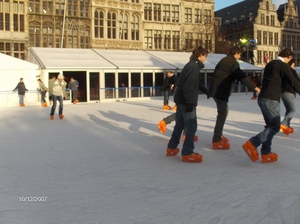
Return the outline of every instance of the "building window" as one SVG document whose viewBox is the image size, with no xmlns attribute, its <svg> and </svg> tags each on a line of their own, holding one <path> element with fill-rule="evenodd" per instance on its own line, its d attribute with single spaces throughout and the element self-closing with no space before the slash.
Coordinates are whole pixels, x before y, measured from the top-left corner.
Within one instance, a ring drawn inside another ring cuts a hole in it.
<svg viewBox="0 0 300 224">
<path fill-rule="evenodd" d="M 114 12 L 108 12 L 107 17 L 107 38 L 110 39 L 116 39 L 116 13 Z"/>
<path fill-rule="evenodd" d="M 274 33 L 274 45 L 277 45 L 278 47 L 279 43 L 278 33 Z"/>
<path fill-rule="evenodd" d="M 153 45 L 152 44 L 152 30 L 145 30 L 145 37 L 144 39 L 145 49 L 152 49 Z"/>
<path fill-rule="evenodd" d="M 122 12 L 119 17 L 120 21 L 119 19 L 119 27 L 120 31 L 119 36 L 120 34 L 119 38 L 121 39 L 128 40 L 128 23 L 129 23 L 128 19 L 128 15 L 127 14 L 123 15 Z"/>
<path fill-rule="evenodd" d="M 195 42 L 195 46 L 198 47 L 203 45 L 202 38 L 200 37 L 202 37 L 201 33 L 197 33 L 196 36 Z"/>
<path fill-rule="evenodd" d="M 173 50 L 180 50 L 180 32 L 178 31 L 172 31 L 172 41 L 173 47 L 172 45 Z"/>
<path fill-rule="evenodd" d="M 49 14 L 50 16 L 53 12 L 53 1 L 43 1 L 42 4 L 42 10 L 44 14 Z"/>
<path fill-rule="evenodd" d="M 296 36 L 292 35 L 292 43 L 291 44 L 292 50 L 296 49 Z"/>
<path fill-rule="evenodd" d="M 42 30 L 43 30 L 43 47 L 48 47 L 52 48 L 53 46 L 53 25 L 49 26 L 51 27 L 45 26 L 44 26 Z"/>
<path fill-rule="evenodd" d="M 104 12 L 102 11 L 97 11 L 97 9 L 94 13 L 94 32 L 95 38 L 104 38 Z"/>
<path fill-rule="evenodd" d="M 55 0 L 55 11 L 56 15 L 64 15 L 64 5 L 65 7 L 64 1 L 60 0 Z"/>
<path fill-rule="evenodd" d="M 9 13 L 5 13 L 5 20 L 4 25 L 5 23 L 5 29 L 6 31 L 10 31 L 10 14 Z"/>
<path fill-rule="evenodd" d="M 257 60 L 258 64 L 262 64 L 262 51 L 258 50 L 257 53 Z"/>
<path fill-rule="evenodd" d="M 166 50 L 170 50 L 171 48 L 171 31 L 165 31 L 164 34 L 164 49 Z"/>
<path fill-rule="evenodd" d="M 275 16 L 273 15 L 271 15 L 271 26 L 275 26 Z"/>
<path fill-rule="evenodd" d="M 14 55 L 12 55 L 16 58 L 20 58 L 19 59 L 25 60 L 25 44 L 23 43 L 16 43 L 12 44 L 14 45 L 14 50 L 13 48 Z"/>
<path fill-rule="evenodd" d="M 33 47 L 40 47 L 40 27 L 37 25 L 30 25 L 29 28 L 30 42 L 30 46 Z"/>
<path fill-rule="evenodd" d="M 193 33 L 187 32 L 185 34 L 185 50 L 188 50 L 193 48 Z"/>
<path fill-rule="evenodd" d="M 152 19 L 152 4 L 150 3 L 145 3 L 144 6 L 145 4 L 144 9 L 144 19 L 147 20 L 151 21 Z"/>
<path fill-rule="evenodd" d="M 211 14 L 211 10 L 205 9 L 204 12 L 204 24 L 211 24 L 212 18 Z"/>
<path fill-rule="evenodd" d="M 11 50 L 12 52 L 11 45 L 11 44 L 6 42 L 0 42 L 0 52 L 7 55 L 11 55 Z"/>
<path fill-rule="evenodd" d="M 288 35 L 284 34 L 282 36 L 282 45 L 283 47 L 287 47 L 287 36 Z"/>
<path fill-rule="evenodd" d="M 72 0 L 68 0 L 68 16 L 77 16 L 78 8 L 77 4 L 77 0 L 75 0 L 74 5 Z"/>
<path fill-rule="evenodd" d="M 263 31 L 263 44 L 266 45 L 267 45 L 267 40 L 268 38 L 267 31 Z"/>
<path fill-rule="evenodd" d="M 162 31 L 160 30 L 154 30 L 154 49 L 162 49 Z"/>
<path fill-rule="evenodd" d="M 287 35 L 287 46 L 286 44 L 287 48 L 291 49 L 291 35 Z"/>
<path fill-rule="evenodd" d="M 80 0 L 80 7 L 79 5 L 80 9 L 80 17 L 84 17 L 88 18 L 89 16 L 89 0 Z"/>
<path fill-rule="evenodd" d="M 161 4 L 154 4 L 154 21 L 161 21 Z"/>
<path fill-rule="evenodd" d="M 300 48 L 300 36 L 297 36 L 296 46 L 296 50 L 299 50 Z M 300 59 L 300 58 L 299 57 L 299 59 Z"/>
<path fill-rule="evenodd" d="M 262 39 L 260 38 L 262 37 L 261 34 L 262 36 L 261 31 L 258 30 L 257 33 L 257 40 L 258 44 L 261 44 L 262 43 Z"/>
<path fill-rule="evenodd" d="M 293 25 L 293 19 L 291 17 L 289 20 L 289 28 L 294 28 Z"/>
<path fill-rule="evenodd" d="M 39 10 L 40 6 L 40 0 L 30 0 L 29 2 L 29 6 L 28 10 L 29 8 L 29 13 L 40 13 L 40 8 Z"/>
<path fill-rule="evenodd" d="M 139 40 L 139 16 L 137 15 L 133 15 L 131 18 L 131 40 Z"/>
<path fill-rule="evenodd" d="M 18 31 L 19 29 L 19 18 L 18 14 L 14 14 L 13 17 L 13 29 L 14 31 Z"/>
<path fill-rule="evenodd" d="M 273 32 L 269 32 L 269 45 L 273 45 Z"/>
<path fill-rule="evenodd" d="M 261 24 L 263 24 L 264 26 L 265 22 L 265 14 L 261 13 L 260 16 Z"/>
<path fill-rule="evenodd" d="M 269 16 L 266 16 L 266 25 L 270 25 L 269 22 Z"/>
<path fill-rule="evenodd" d="M 90 47 L 90 29 L 88 28 L 82 32 L 80 38 L 80 46 L 81 48 L 85 48 L 86 49 Z"/>
<path fill-rule="evenodd" d="M 177 22 L 178 24 L 179 20 L 179 6 L 177 5 L 172 5 L 171 9 L 172 8 L 171 16 L 172 14 L 172 22 Z"/>
<path fill-rule="evenodd" d="M 188 23 L 192 23 L 192 8 L 185 8 L 185 22 Z"/>
<path fill-rule="evenodd" d="M 163 21 L 166 22 L 170 22 L 170 5 L 163 5 Z"/>
<path fill-rule="evenodd" d="M 195 9 L 195 23 L 201 23 L 202 21 L 201 17 L 202 17 L 201 13 L 202 15 L 202 10 L 200 9 Z"/>
</svg>

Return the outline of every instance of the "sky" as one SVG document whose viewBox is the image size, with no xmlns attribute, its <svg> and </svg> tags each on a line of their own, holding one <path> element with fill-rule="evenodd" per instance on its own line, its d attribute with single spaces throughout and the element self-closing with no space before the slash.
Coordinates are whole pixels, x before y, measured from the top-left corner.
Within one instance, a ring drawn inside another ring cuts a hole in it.
<svg viewBox="0 0 300 224">
<path fill-rule="evenodd" d="M 228 1 L 220 0 L 215 0 L 215 11 L 216 11 L 229 6 L 235 4 L 239 2 L 241 2 L 241 0 L 226 0 Z M 276 5 L 276 9 L 278 8 L 280 4 L 283 4 L 287 2 L 287 0 L 273 0 L 272 3 Z"/>
</svg>

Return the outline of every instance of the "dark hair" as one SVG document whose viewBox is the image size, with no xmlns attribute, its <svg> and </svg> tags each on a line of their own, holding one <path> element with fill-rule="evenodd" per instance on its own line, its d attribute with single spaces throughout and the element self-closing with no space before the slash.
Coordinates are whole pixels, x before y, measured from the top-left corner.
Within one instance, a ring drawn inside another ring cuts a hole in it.
<svg viewBox="0 0 300 224">
<path fill-rule="evenodd" d="M 292 58 L 293 54 L 292 51 L 290 49 L 286 48 L 282 50 L 278 55 L 278 56 L 287 58 L 291 56 Z"/>
<path fill-rule="evenodd" d="M 287 64 L 290 66 L 294 63 L 295 63 L 295 59 L 292 58 Z"/>
<path fill-rule="evenodd" d="M 242 52 L 242 50 L 237 46 L 235 46 L 231 48 L 229 53 L 230 55 L 241 54 Z"/>
<path fill-rule="evenodd" d="M 208 51 L 204 48 L 202 47 L 198 47 L 194 49 L 192 53 L 192 56 L 190 57 L 197 57 L 197 58 L 202 55 L 203 56 L 204 56 L 208 55 Z"/>
</svg>

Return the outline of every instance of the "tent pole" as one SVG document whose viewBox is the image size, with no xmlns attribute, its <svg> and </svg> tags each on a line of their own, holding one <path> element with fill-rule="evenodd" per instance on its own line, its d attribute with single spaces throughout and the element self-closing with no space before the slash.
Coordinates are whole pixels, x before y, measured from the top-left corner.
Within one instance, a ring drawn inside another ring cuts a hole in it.
<svg viewBox="0 0 300 224">
<path fill-rule="evenodd" d="M 66 11 L 67 0 L 65 0 L 64 10 L 63 23 L 62 33 L 61 42 L 61 48 L 63 48 L 64 36 L 65 23 Z"/>
</svg>

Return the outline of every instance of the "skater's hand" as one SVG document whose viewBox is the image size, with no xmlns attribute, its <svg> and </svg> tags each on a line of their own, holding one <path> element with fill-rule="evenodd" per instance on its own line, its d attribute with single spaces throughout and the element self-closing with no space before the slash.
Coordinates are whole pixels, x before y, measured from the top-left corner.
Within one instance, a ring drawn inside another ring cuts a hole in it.
<svg viewBox="0 0 300 224">
<path fill-rule="evenodd" d="M 188 112 L 186 113 L 191 112 L 193 111 L 193 104 L 191 103 L 187 103 L 186 106 L 186 111 L 184 112 Z"/>
</svg>

